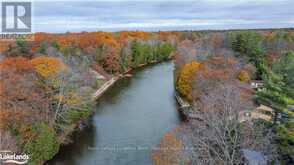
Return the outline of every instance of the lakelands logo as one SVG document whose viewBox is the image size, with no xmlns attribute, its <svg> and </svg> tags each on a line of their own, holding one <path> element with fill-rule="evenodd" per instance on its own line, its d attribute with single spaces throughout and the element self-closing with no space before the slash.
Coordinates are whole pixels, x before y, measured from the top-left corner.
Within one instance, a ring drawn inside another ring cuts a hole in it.
<svg viewBox="0 0 294 165">
<path fill-rule="evenodd" d="M 1 163 L 4 164 L 9 163 L 20 164 L 24 164 L 28 163 L 29 157 L 27 154 L 16 154 L 10 151 L 0 151 L 0 165 Z"/>
</svg>

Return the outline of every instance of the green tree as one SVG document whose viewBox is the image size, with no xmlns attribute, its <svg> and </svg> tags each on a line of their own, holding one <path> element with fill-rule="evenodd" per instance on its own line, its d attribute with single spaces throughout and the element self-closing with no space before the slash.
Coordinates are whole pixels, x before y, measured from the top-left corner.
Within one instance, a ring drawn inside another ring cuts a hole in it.
<svg viewBox="0 0 294 165">
<path fill-rule="evenodd" d="M 170 56 L 170 55 L 175 49 L 170 42 L 163 42 L 152 45 L 150 44 L 141 42 L 137 40 L 135 40 L 132 42 L 131 51 L 132 53 L 133 67 L 137 66 L 140 64 L 144 64 L 149 63 L 153 61 L 158 61 L 167 60 Z"/>
<path fill-rule="evenodd" d="M 293 89 L 294 89 L 294 51 L 288 51 L 290 52 L 285 52 L 280 58 L 273 63 L 273 72 L 277 75 L 279 75 L 285 84 Z"/>
<path fill-rule="evenodd" d="M 263 89 L 259 90 L 256 94 L 255 98 L 259 103 L 267 105 L 275 109 L 275 121 L 277 121 L 277 115 L 278 113 L 282 114 L 282 118 L 279 125 L 276 125 L 275 130 L 277 135 L 277 139 L 279 152 L 282 157 L 289 157 L 294 154 L 293 146 L 294 142 L 294 122 L 288 119 L 294 117 L 294 113 L 289 110 L 288 106 L 294 104 L 294 92 L 293 88 L 294 66 L 294 52 L 285 52 L 279 59 L 273 63 L 273 68 L 271 73 L 269 77 L 265 79 L 265 83 Z M 274 123 L 277 124 L 277 122 Z"/>
<path fill-rule="evenodd" d="M 27 57 L 31 57 L 30 51 L 30 47 L 31 45 L 26 41 L 22 39 L 17 39 L 15 43 L 10 44 L 8 47 L 8 49 L 6 53 L 6 56 L 14 57 L 19 56 Z"/>
<path fill-rule="evenodd" d="M 57 140 L 56 134 L 53 128 L 50 128 L 49 124 L 43 123 L 36 123 L 32 128 L 32 133 L 35 137 L 33 138 L 24 145 L 24 152 L 30 156 L 29 164 L 34 165 L 38 165 L 42 163 L 46 160 L 52 159 L 54 155 L 58 152 L 59 148 L 59 144 Z"/>
<path fill-rule="evenodd" d="M 265 57 L 265 51 L 263 47 L 262 46 L 263 36 L 260 34 L 256 32 L 250 31 L 243 31 L 241 32 L 232 32 L 228 34 L 229 41 L 231 46 L 233 50 L 248 58 L 250 62 L 254 64 L 257 69 L 257 78 L 260 79 L 268 74 L 266 61 L 264 55 Z"/>
<path fill-rule="evenodd" d="M 59 50 L 60 50 L 60 46 L 57 41 L 53 41 L 52 43 L 51 41 L 51 46 L 56 49 Z"/>
<path fill-rule="evenodd" d="M 294 142 L 294 124 L 293 122 L 289 122 L 285 124 L 281 124 L 277 125 L 275 129 L 276 131 L 277 136 L 278 150 L 281 156 L 282 155 L 284 157 L 289 157 L 294 154 L 294 149 L 292 145 L 291 147 L 291 143 L 293 146 Z M 287 163 L 282 160 L 282 164 L 286 164 Z"/>
<path fill-rule="evenodd" d="M 42 54 L 46 54 L 46 44 L 43 40 L 40 44 L 40 46 L 37 51 L 37 52 Z"/>
<path fill-rule="evenodd" d="M 133 64 L 132 62 L 133 67 L 135 67 L 139 65 L 141 61 L 142 55 L 142 51 L 141 44 L 138 40 L 134 40 L 133 42 L 132 40 L 131 47 L 132 56 L 132 60 Z"/>
<path fill-rule="evenodd" d="M 120 61 L 121 71 L 124 72 L 127 70 L 130 65 L 131 61 L 131 57 L 128 53 L 126 48 L 123 46 L 122 46 L 120 50 L 121 50 L 120 53 Z"/>
<path fill-rule="evenodd" d="M 19 39 L 16 41 L 16 43 L 17 49 L 19 53 L 24 54 L 28 53 L 29 51 L 27 42 L 23 40 Z"/>
<path fill-rule="evenodd" d="M 170 55 L 174 50 L 173 46 L 169 43 L 167 42 L 165 42 L 158 45 L 158 52 L 157 52 L 159 60 L 164 60 L 168 59 Z"/>
<path fill-rule="evenodd" d="M 180 94 L 190 101 L 192 101 L 192 90 L 193 90 L 192 86 L 192 82 L 194 77 L 196 73 L 199 69 L 201 64 L 197 61 L 191 61 L 191 62 L 186 64 L 181 68 L 179 76 L 177 80 L 176 86 L 177 92 L 178 90 Z"/>
<path fill-rule="evenodd" d="M 269 76 L 270 77 L 264 78 L 264 85 L 263 89 L 258 91 L 256 94 L 256 100 L 260 103 L 265 104 L 272 107 L 276 110 L 277 113 L 285 113 L 290 116 L 294 114 L 288 110 L 288 105 L 290 105 L 294 104 L 294 84 L 293 86 L 294 78 L 294 53 L 292 52 L 285 52 L 279 59 L 274 62 L 272 67 L 273 67 L 272 71 Z"/>
</svg>

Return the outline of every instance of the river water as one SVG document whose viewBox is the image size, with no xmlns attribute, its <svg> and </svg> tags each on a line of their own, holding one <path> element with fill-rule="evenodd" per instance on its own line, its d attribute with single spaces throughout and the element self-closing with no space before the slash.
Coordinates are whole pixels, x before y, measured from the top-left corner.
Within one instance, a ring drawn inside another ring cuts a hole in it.
<svg viewBox="0 0 294 165">
<path fill-rule="evenodd" d="M 173 62 L 165 62 L 140 69 L 135 72 L 132 78 L 125 78 L 119 81 L 112 87 L 97 101 L 97 105 L 95 113 L 91 119 L 90 126 L 81 131 L 74 134 L 73 139 L 73 143 L 67 146 L 62 147 L 59 153 L 50 161 L 46 164 L 53 165 L 152 165 L 151 154 L 151 149 L 157 145 L 164 134 L 168 131 L 175 127 L 181 122 L 181 118 L 177 110 L 178 107 L 173 95 L 174 91 L 173 82 Z"/>
</svg>

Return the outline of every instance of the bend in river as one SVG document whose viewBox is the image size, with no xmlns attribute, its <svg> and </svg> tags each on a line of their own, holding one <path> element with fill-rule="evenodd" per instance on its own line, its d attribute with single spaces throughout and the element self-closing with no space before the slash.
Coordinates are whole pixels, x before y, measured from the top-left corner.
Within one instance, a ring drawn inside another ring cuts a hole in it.
<svg viewBox="0 0 294 165">
<path fill-rule="evenodd" d="M 74 143 L 67 146 L 62 147 L 60 151 L 53 159 L 46 164 L 53 165 L 136 165 L 140 164 L 145 165 L 151 165 L 151 148 L 156 146 L 160 141 L 164 134 L 179 124 L 181 120 L 177 110 L 178 107 L 174 98 L 173 73 L 173 62 L 165 62 L 163 63 L 146 67 L 135 72 L 132 78 L 127 78 L 120 80 L 98 100 L 96 111 L 92 118 L 90 126 L 86 128 L 82 131 L 75 134 L 73 138 Z"/>
</svg>

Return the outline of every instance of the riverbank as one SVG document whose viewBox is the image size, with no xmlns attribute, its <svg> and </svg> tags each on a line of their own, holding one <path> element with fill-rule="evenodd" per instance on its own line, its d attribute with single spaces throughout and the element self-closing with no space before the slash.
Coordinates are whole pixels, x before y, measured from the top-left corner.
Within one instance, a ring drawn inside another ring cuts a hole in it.
<svg viewBox="0 0 294 165">
<path fill-rule="evenodd" d="M 101 97 L 109 90 L 115 85 L 116 85 L 118 81 L 124 78 L 131 78 L 134 72 L 136 72 L 136 71 L 144 68 L 147 67 L 160 64 L 161 63 L 169 61 L 171 58 L 166 59 L 168 60 L 160 61 L 153 61 L 152 63 L 142 64 L 135 68 L 131 68 L 122 74 L 114 76 L 108 80 L 95 91 L 92 96 L 93 101 L 95 101 L 99 99 Z M 71 131 L 68 131 L 68 136 L 67 134 L 68 139 L 65 141 L 72 143 L 76 142 L 73 140 L 74 141 L 71 140 L 72 136 L 75 132 L 82 131 L 88 124 L 89 126 L 89 118 L 94 115 L 94 109 L 93 112 L 88 117 L 83 119 L 78 122 L 75 126 L 71 127 Z M 63 147 L 66 145 L 68 145 L 68 143 L 63 144 L 62 142 L 61 147 Z"/>
<path fill-rule="evenodd" d="M 107 90 L 118 80 L 119 80 L 119 77 L 114 77 L 112 78 L 106 82 L 94 93 L 92 97 L 94 98 L 92 99 L 97 99 Z"/>
<path fill-rule="evenodd" d="M 31 157 L 28 164 L 41 164 L 46 160 L 51 159 L 58 151 L 60 146 L 72 143 L 71 138 L 73 132 L 84 127 L 83 122 L 87 122 L 88 118 L 94 113 L 94 108 L 97 104 L 92 96 L 101 97 L 116 81 L 116 79 L 109 81 L 111 77 L 107 77 L 108 75 L 117 76 L 129 68 L 133 69 L 138 67 L 143 67 L 147 64 L 168 59 L 175 48 L 177 38 L 171 39 L 172 34 L 167 38 L 162 38 L 160 33 L 130 32 L 109 33 L 101 32 L 93 32 L 89 33 L 69 33 L 61 34 L 35 33 L 36 40 L 33 42 L 20 41 L 14 42 L 9 45 L 10 49 L 4 52 L 5 60 L 1 60 L 1 70 L 5 65 L 5 72 L 1 72 L 1 76 L 6 77 L 4 83 L 3 101 L 3 105 L 0 113 L 5 115 L 0 115 L 2 119 L 1 129 L 1 134 L 7 134 L 6 141 L 2 141 L 1 144 L 5 144 L 4 148 L 15 153 L 27 153 Z M 94 75 L 92 70 L 96 71 L 102 75 Z M 131 74 L 129 74 L 122 77 L 131 77 Z M 14 106 L 10 105 L 14 102 Z"/>
<path fill-rule="evenodd" d="M 73 143 L 63 146 L 60 151 L 53 160 L 49 161 L 47 165 L 77 165 L 81 164 L 94 165 L 98 164 L 121 165 L 152 164 L 150 157 L 151 152 L 150 149 L 157 145 L 164 134 L 178 125 L 182 121 L 182 117 L 179 113 L 177 104 L 174 98 L 173 77 L 173 66 L 172 62 L 164 62 L 157 65 L 148 65 L 142 69 L 137 69 L 133 70 L 131 78 L 121 78 L 100 96 L 96 107 L 87 127 L 80 131 L 74 133 L 72 137 Z M 138 146 L 142 149 L 137 150 Z"/>
<path fill-rule="evenodd" d="M 120 79 L 123 78 L 128 77 L 132 77 L 132 76 L 131 72 L 135 71 L 137 69 L 142 68 L 147 66 L 156 64 L 166 61 L 171 60 L 171 58 L 170 56 L 167 60 L 159 61 L 151 61 L 153 62 L 138 65 L 136 68 L 131 68 L 125 71 L 124 73 L 117 76 L 112 77 L 111 79 L 107 81 L 98 89 L 97 90 L 93 95 L 93 99 L 97 99 L 106 91 Z"/>
</svg>

